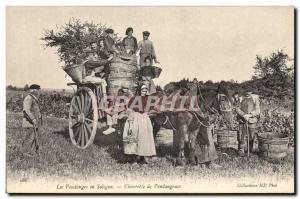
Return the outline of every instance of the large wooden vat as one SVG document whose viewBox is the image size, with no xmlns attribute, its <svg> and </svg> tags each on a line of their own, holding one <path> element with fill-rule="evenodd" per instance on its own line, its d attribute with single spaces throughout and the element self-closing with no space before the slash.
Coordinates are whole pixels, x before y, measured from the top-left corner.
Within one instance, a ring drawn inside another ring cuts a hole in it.
<svg viewBox="0 0 300 199">
<path fill-rule="evenodd" d="M 110 95 L 114 95 L 118 93 L 118 92 L 122 87 L 122 85 L 128 87 L 130 91 L 134 94 L 136 92 L 138 77 L 138 69 L 136 56 L 133 56 L 129 58 L 115 57 L 112 61 L 109 68 L 109 75 L 107 80 L 108 88 L 108 94 Z"/>
</svg>

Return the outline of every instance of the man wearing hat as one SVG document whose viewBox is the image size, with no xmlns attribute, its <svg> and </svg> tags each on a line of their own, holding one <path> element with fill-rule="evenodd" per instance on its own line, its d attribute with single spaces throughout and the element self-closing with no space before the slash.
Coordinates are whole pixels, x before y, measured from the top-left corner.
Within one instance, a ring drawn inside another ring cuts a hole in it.
<svg viewBox="0 0 300 199">
<path fill-rule="evenodd" d="M 156 56 L 154 47 L 153 42 L 148 39 L 150 34 L 150 32 L 148 31 L 144 31 L 143 34 L 143 40 L 138 43 L 138 48 L 137 52 L 140 51 L 139 53 L 140 57 L 140 65 L 142 68 L 145 64 L 144 59 L 149 56 L 151 59 L 151 66 L 153 63 L 153 58 L 155 62 L 155 63 L 159 63 Z"/>
<path fill-rule="evenodd" d="M 85 68 L 85 72 L 83 80 L 83 82 L 88 82 L 100 85 L 103 95 L 106 95 L 106 90 L 107 84 L 105 80 L 105 76 L 107 73 L 107 67 L 113 58 L 113 55 L 108 53 L 105 48 L 104 45 L 104 38 L 100 38 L 98 42 L 94 39 L 91 43 L 91 47 L 86 49 L 85 50 L 86 55 L 84 64 Z"/>
<path fill-rule="evenodd" d="M 39 106 L 39 100 L 38 98 L 39 94 L 40 86 L 36 84 L 32 84 L 29 88 L 29 94 L 24 98 L 23 105 L 23 118 L 22 129 L 23 127 L 24 138 L 22 144 L 22 151 L 26 154 L 31 155 L 32 152 L 39 153 L 39 147 L 38 136 L 37 131 L 40 124 L 39 122 L 42 118 Z"/>
<path fill-rule="evenodd" d="M 249 139 L 249 150 L 252 154 L 253 150 L 254 138 L 256 132 L 258 117 L 260 113 L 260 109 L 259 96 L 252 93 L 251 88 L 246 88 L 246 90 L 245 95 L 240 98 L 240 103 L 237 103 L 236 111 L 237 113 L 237 118 L 239 122 L 238 139 L 238 147 L 240 156 L 244 156 L 246 149 L 247 144 L 246 143 L 246 138 Z M 247 135 L 249 135 L 249 138 L 247 138 Z"/>
<path fill-rule="evenodd" d="M 137 41 L 135 37 L 133 35 L 133 29 L 132 27 L 128 27 L 125 34 L 127 35 L 122 41 L 122 45 L 123 45 L 127 54 L 132 54 L 136 52 L 138 46 L 137 45 Z"/>
<path fill-rule="evenodd" d="M 119 53 L 119 52 L 116 47 L 115 44 L 115 42 L 113 38 L 114 36 L 114 30 L 109 28 L 110 29 L 106 29 L 105 31 L 106 35 L 104 42 L 105 47 L 106 49 L 110 54 Z"/>
</svg>

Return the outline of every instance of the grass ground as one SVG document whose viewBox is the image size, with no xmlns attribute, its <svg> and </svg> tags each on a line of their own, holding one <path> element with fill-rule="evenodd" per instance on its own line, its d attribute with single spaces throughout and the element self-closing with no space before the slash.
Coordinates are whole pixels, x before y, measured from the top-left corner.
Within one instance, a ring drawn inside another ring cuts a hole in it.
<svg viewBox="0 0 300 199">
<path fill-rule="evenodd" d="M 220 158 L 215 162 L 223 166 L 218 169 L 210 169 L 199 166 L 186 166 L 183 168 L 177 168 L 172 165 L 172 159 L 170 158 L 171 148 L 161 145 L 159 148 L 159 158 L 151 161 L 148 165 L 144 166 L 140 165 L 133 165 L 122 162 L 123 158 L 122 151 L 118 149 L 116 141 L 118 137 L 114 134 L 109 136 L 102 135 L 101 132 L 97 132 L 94 144 L 84 150 L 79 149 L 72 145 L 68 136 L 67 125 L 67 120 L 55 118 L 45 118 L 44 125 L 40 130 L 40 145 L 41 153 L 40 158 L 25 156 L 21 153 L 22 132 L 21 123 L 21 114 L 7 112 L 7 129 L 6 133 L 7 143 L 7 173 L 8 177 L 14 177 L 20 180 L 29 181 L 33 178 L 40 177 L 58 176 L 73 180 L 82 179 L 88 179 L 95 176 L 108 177 L 112 179 L 133 179 L 140 177 L 159 180 L 168 179 L 197 179 L 202 178 L 211 179 L 224 178 L 228 179 L 233 178 L 268 176 L 279 180 L 283 180 L 293 178 L 294 174 L 294 159 L 293 148 L 290 148 L 289 155 L 279 162 L 273 162 L 262 159 L 255 155 L 251 156 L 249 161 L 245 158 L 238 157 L 234 149 L 227 151 L 228 155 L 222 155 L 220 152 Z"/>
</svg>

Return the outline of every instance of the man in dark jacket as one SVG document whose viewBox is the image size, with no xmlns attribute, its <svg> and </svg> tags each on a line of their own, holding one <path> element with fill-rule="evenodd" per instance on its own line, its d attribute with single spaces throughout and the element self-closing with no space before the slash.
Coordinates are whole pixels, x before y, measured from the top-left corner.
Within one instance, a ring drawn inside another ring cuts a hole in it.
<svg viewBox="0 0 300 199">
<path fill-rule="evenodd" d="M 124 47 L 127 54 L 134 54 L 136 51 L 138 47 L 136 38 L 133 35 L 133 28 L 130 27 L 126 29 L 126 34 L 127 36 L 123 39 L 122 44 Z"/>
<path fill-rule="evenodd" d="M 37 155 L 39 153 L 38 130 L 38 129 L 41 124 L 41 122 L 40 122 L 42 118 L 39 105 L 39 100 L 38 98 L 39 94 L 40 86 L 36 84 L 32 84 L 29 88 L 29 94 L 24 98 L 23 105 L 23 121 L 22 125 L 23 129 L 24 137 L 22 144 L 22 151 L 26 154 L 30 155 L 30 157 L 33 150 Z"/>
<path fill-rule="evenodd" d="M 116 47 L 115 44 L 115 42 L 113 38 L 114 36 L 114 30 L 109 28 L 110 29 L 105 30 L 106 36 L 104 42 L 105 47 L 107 51 L 111 54 L 115 54 L 115 53 L 119 54 L 119 52 Z"/>
</svg>

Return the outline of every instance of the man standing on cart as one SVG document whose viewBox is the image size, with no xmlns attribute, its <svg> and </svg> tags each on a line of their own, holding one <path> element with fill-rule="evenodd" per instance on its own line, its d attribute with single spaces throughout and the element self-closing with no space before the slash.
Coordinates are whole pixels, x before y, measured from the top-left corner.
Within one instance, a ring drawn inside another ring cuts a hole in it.
<svg viewBox="0 0 300 199">
<path fill-rule="evenodd" d="M 85 76 L 83 80 L 84 82 L 88 82 L 101 85 L 101 90 L 104 96 L 105 94 L 106 96 L 106 88 L 107 84 L 105 80 L 106 70 L 105 70 L 108 65 L 113 58 L 113 54 L 110 54 L 106 49 L 104 43 L 105 39 L 104 38 L 100 38 L 99 42 L 95 41 L 92 41 L 90 49 L 86 49 L 86 61 L 84 62 L 85 68 Z"/>
<path fill-rule="evenodd" d="M 124 34 L 128 35 L 122 40 L 122 44 L 125 49 L 125 52 L 130 55 L 134 54 L 136 51 L 138 47 L 137 45 L 137 41 L 135 37 L 133 35 L 133 29 L 132 27 L 129 27 L 126 29 L 126 33 Z"/>
<path fill-rule="evenodd" d="M 106 50 L 111 54 L 116 54 L 114 53 L 118 54 L 120 53 L 115 44 L 115 42 L 113 38 L 114 38 L 114 30 L 109 28 L 105 30 L 106 35 L 104 41 L 104 45 Z"/>
<path fill-rule="evenodd" d="M 155 63 L 159 63 L 159 61 L 157 59 L 155 51 L 153 42 L 149 40 L 150 31 L 144 31 L 143 34 L 143 40 L 138 43 L 138 48 L 137 52 L 139 51 L 140 58 L 140 62 L 139 63 L 142 68 L 145 64 L 145 59 L 146 57 L 150 57 L 150 64 L 153 65 L 153 59 Z"/>
</svg>

